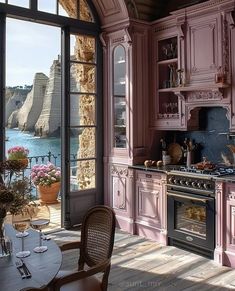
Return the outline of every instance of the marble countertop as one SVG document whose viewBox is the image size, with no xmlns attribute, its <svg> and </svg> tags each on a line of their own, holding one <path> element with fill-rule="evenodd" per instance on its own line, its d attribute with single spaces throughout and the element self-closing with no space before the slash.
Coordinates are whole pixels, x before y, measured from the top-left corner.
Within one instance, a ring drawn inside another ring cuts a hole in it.
<svg viewBox="0 0 235 291">
<path fill-rule="evenodd" d="M 147 168 L 143 165 L 135 165 L 131 166 L 127 166 L 130 168 L 138 170 L 148 171 L 153 172 L 157 172 L 166 173 L 166 174 L 173 170 L 178 170 L 176 169 L 182 167 L 182 165 L 169 165 L 158 167 L 155 166 L 151 167 L 147 167 Z M 235 183 L 235 174 L 233 175 L 227 175 L 216 177 L 212 177 L 217 181 L 224 182 L 229 183 L 227 182 L 234 183 Z"/>
<path fill-rule="evenodd" d="M 134 169 L 147 171 L 158 172 L 167 173 L 171 171 L 172 170 L 178 170 L 176 169 L 182 167 L 182 165 L 169 165 L 158 167 L 154 166 L 150 167 L 146 167 L 143 165 L 132 165 L 134 166 L 129 166 L 127 167 L 132 168 Z"/>
<path fill-rule="evenodd" d="M 226 182 L 229 183 L 227 182 L 235 183 L 235 175 L 224 175 L 226 176 L 215 177 L 215 180 L 218 181 L 222 182 Z"/>
</svg>

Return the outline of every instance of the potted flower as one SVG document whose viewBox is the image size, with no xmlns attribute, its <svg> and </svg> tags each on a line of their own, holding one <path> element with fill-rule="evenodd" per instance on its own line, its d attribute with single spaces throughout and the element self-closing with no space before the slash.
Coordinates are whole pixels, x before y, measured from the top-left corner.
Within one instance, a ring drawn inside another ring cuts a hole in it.
<svg viewBox="0 0 235 291">
<path fill-rule="evenodd" d="M 31 178 L 35 186 L 37 186 L 38 191 L 40 196 L 40 200 L 46 204 L 50 204 L 58 202 L 57 199 L 58 194 L 60 189 L 61 173 L 60 168 L 55 166 L 55 165 L 50 162 L 46 163 L 48 164 L 37 164 L 32 167 L 31 172 Z"/>
<path fill-rule="evenodd" d="M 22 164 L 22 168 L 27 168 L 28 164 L 28 158 L 29 150 L 26 148 L 22 146 L 16 146 L 9 149 L 8 150 L 8 160 L 20 160 Z"/>
</svg>

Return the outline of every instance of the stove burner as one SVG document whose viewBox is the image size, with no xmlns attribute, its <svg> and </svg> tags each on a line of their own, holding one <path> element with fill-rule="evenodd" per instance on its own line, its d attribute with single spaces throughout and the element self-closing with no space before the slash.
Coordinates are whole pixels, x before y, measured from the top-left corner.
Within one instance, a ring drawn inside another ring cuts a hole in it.
<svg viewBox="0 0 235 291">
<path fill-rule="evenodd" d="M 197 169 L 193 166 L 189 168 L 183 166 L 178 169 L 178 170 L 182 172 L 192 173 L 199 174 L 203 174 L 207 175 L 216 176 L 230 175 L 235 173 L 235 169 L 234 168 L 230 168 L 222 166 L 219 166 L 212 170 L 203 170 Z"/>
</svg>

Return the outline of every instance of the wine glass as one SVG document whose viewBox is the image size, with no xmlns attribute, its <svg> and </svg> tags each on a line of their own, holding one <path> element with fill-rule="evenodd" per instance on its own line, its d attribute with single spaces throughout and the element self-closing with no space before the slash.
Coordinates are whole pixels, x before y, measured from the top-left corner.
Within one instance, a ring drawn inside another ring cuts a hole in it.
<svg viewBox="0 0 235 291">
<path fill-rule="evenodd" d="M 33 229 L 38 230 L 39 230 L 39 246 L 38 246 L 34 248 L 34 252 L 39 253 L 41 253 L 47 251 L 47 246 L 43 246 L 42 243 L 42 229 L 49 225 L 50 221 L 50 213 L 49 208 L 47 205 L 39 204 L 41 205 L 36 205 L 33 215 L 32 215 L 30 224 Z"/>
<path fill-rule="evenodd" d="M 24 250 L 24 239 L 28 234 L 28 233 L 24 231 L 27 230 L 29 228 L 30 224 L 30 216 L 26 216 L 22 214 L 12 215 L 12 224 L 15 229 L 21 233 L 16 234 L 16 235 L 19 239 L 20 237 L 22 242 L 21 251 L 20 251 L 16 253 L 16 257 L 21 258 L 22 258 L 26 257 L 30 255 L 30 251 L 28 250 Z"/>
</svg>

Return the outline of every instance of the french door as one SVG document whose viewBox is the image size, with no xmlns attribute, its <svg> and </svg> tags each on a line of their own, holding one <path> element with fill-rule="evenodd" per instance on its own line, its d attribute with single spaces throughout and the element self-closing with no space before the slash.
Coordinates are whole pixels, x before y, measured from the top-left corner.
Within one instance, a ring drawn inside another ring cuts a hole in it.
<svg viewBox="0 0 235 291">
<path fill-rule="evenodd" d="M 99 84 L 101 84 L 101 75 L 98 71 L 99 63 L 101 56 L 98 55 L 99 45 L 95 36 L 75 31 L 74 33 L 64 28 L 62 42 L 64 44 L 62 54 L 64 57 L 62 65 L 64 68 L 63 85 L 62 90 L 65 94 L 62 105 L 64 112 L 63 120 L 64 130 L 62 134 L 62 144 L 65 146 L 61 149 L 65 156 L 63 168 L 67 174 L 65 181 L 70 181 L 64 185 L 65 201 L 64 199 L 65 219 L 65 227 L 70 224 L 72 225 L 80 223 L 87 209 L 96 204 L 100 204 L 103 202 L 102 191 L 103 178 L 102 167 L 102 127 L 100 118 L 102 115 L 102 110 Z"/>
<path fill-rule="evenodd" d="M 61 156 L 62 178 L 61 194 L 62 198 L 62 225 L 67 228 L 80 223 L 85 212 L 92 206 L 103 202 L 103 144 L 102 121 L 103 117 L 102 112 L 102 60 L 102 53 L 99 38 L 100 30 L 98 24 L 98 19 L 95 13 L 87 13 L 89 9 L 88 4 L 83 11 L 79 5 L 87 3 L 92 7 L 91 1 L 76 1 L 78 6 L 77 11 L 81 11 L 77 19 L 47 13 L 39 11 L 36 0 L 30 0 L 30 4 L 27 9 L 11 5 L 0 3 L 0 121 L 1 125 L 0 130 L 0 157 L 3 161 L 5 150 L 5 142 L 4 138 L 5 134 L 4 120 L 5 112 L 5 77 L 6 17 L 9 16 L 26 20 L 35 21 L 39 23 L 61 27 L 61 41 L 62 45 L 61 60 L 61 144 Z M 93 15 L 87 20 L 83 18 L 84 15 Z M 82 15 L 82 11 L 86 12 Z"/>
</svg>

